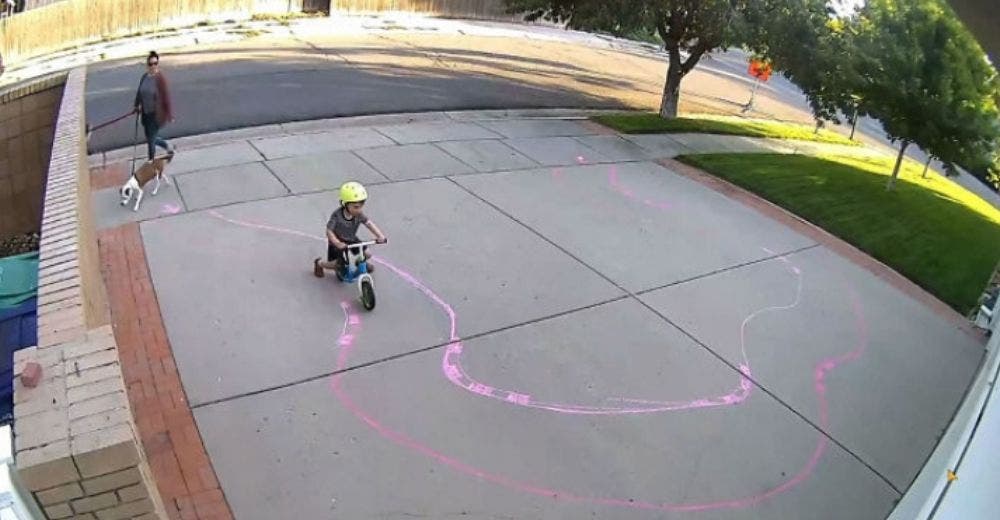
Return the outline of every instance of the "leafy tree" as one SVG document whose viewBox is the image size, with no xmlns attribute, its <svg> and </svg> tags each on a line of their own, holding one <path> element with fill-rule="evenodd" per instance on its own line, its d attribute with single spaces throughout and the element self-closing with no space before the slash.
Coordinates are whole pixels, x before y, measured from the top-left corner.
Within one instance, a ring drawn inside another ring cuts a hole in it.
<svg viewBox="0 0 1000 520">
<path fill-rule="evenodd" d="M 996 159 L 989 168 L 983 170 L 982 178 L 996 191 L 1000 191 L 1000 159 Z"/>
<path fill-rule="evenodd" d="M 1000 136 L 996 73 L 976 41 L 941 0 L 869 0 L 854 23 L 856 27 L 854 42 L 856 53 L 851 57 L 856 75 L 851 77 L 852 89 L 860 96 L 859 111 L 880 121 L 889 137 L 899 145 L 899 154 L 886 188 L 894 186 L 907 147 L 914 143 L 946 163 L 971 164 L 987 164 Z"/>
<path fill-rule="evenodd" d="M 1000 150 L 994 151 L 994 158 L 990 164 L 983 166 L 965 166 L 968 172 L 982 181 L 995 191 L 1000 192 Z"/>
<path fill-rule="evenodd" d="M 844 58 L 852 53 L 849 27 L 842 18 L 837 18 L 826 0 L 786 0 L 782 2 L 770 2 L 767 8 L 755 10 L 747 21 L 749 30 L 748 45 L 758 54 L 766 57 L 787 78 L 798 86 L 806 95 L 819 129 L 825 119 L 839 124 L 840 114 L 854 114 L 856 101 L 853 89 L 851 61 Z"/>
<path fill-rule="evenodd" d="M 748 21 L 767 19 L 773 22 L 769 27 L 779 27 L 778 18 L 796 12 L 795 8 L 805 6 L 824 6 L 819 0 L 504 0 L 510 12 L 526 13 L 525 18 L 530 21 L 541 19 L 567 24 L 571 28 L 587 31 L 600 31 L 622 36 L 640 32 L 659 36 L 668 54 L 668 69 L 659 113 L 666 118 L 677 117 L 681 80 L 692 70 L 706 53 L 733 46 L 764 47 L 753 40 L 769 33 L 753 30 Z"/>
</svg>

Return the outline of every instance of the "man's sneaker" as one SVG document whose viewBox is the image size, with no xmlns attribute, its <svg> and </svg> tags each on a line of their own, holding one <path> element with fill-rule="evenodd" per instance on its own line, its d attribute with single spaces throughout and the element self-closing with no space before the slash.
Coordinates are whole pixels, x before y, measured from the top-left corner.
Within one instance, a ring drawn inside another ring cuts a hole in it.
<svg viewBox="0 0 1000 520">
<path fill-rule="evenodd" d="M 319 278 L 323 278 L 325 275 L 324 270 L 322 266 L 320 266 L 320 258 L 316 258 L 314 261 L 314 275 Z"/>
</svg>

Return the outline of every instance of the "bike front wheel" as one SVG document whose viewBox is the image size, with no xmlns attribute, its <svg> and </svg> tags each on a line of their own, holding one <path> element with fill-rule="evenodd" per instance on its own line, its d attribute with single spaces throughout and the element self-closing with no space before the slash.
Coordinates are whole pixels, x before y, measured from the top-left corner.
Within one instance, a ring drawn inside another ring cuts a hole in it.
<svg viewBox="0 0 1000 520">
<path fill-rule="evenodd" d="M 369 311 L 373 310 L 375 308 L 376 302 L 375 294 L 372 282 L 366 279 L 360 282 L 361 302 L 364 308 Z"/>
</svg>

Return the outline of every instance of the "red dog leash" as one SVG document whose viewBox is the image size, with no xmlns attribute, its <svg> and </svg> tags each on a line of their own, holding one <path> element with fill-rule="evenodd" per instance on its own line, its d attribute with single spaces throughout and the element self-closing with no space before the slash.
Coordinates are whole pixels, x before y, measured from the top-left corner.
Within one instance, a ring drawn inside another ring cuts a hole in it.
<svg viewBox="0 0 1000 520">
<path fill-rule="evenodd" d="M 135 113 L 134 109 L 123 115 L 93 127 L 88 124 L 86 128 L 86 132 L 88 140 L 91 134 L 95 131 L 111 125 L 127 118 Z"/>
</svg>

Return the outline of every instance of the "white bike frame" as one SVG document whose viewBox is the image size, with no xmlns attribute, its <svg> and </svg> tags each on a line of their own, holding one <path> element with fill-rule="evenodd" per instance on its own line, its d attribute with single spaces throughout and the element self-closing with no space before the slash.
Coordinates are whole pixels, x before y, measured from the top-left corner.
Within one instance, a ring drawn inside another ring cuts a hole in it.
<svg viewBox="0 0 1000 520">
<path fill-rule="evenodd" d="M 366 310 L 370 311 L 374 309 L 376 304 L 376 300 L 374 288 L 374 281 L 369 269 L 364 273 L 356 273 L 359 266 L 364 260 L 366 247 L 379 243 L 378 241 L 367 241 L 353 244 L 348 244 L 343 254 L 347 264 L 344 268 L 346 272 L 342 275 L 338 273 L 338 278 L 345 282 L 349 283 L 357 281 L 357 287 L 362 305 Z M 367 291 L 365 284 L 368 284 Z"/>
<path fill-rule="evenodd" d="M 375 241 L 366 241 L 361 243 L 348 244 L 345 254 L 347 261 L 347 273 L 350 274 L 357 269 L 359 264 L 364 260 L 364 248 L 378 243 Z M 361 287 L 362 280 L 368 280 L 374 288 L 373 277 L 367 272 L 357 277 L 358 288 L 360 293 Z"/>
</svg>

